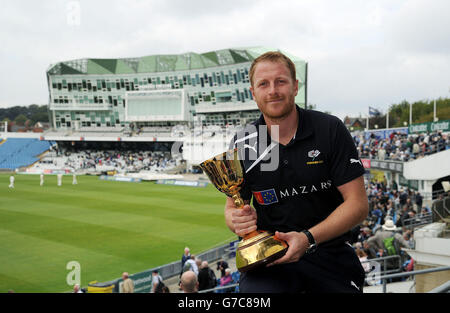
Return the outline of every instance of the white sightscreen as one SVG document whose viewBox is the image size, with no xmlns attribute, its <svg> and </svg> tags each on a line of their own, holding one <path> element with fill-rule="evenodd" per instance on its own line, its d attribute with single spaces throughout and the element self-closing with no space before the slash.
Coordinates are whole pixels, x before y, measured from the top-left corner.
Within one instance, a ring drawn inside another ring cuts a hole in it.
<svg viewBox="0 0 450 313">
<path fill-rule="evenodd" d="M 186 120 L 185 115 L 185 107 L 184 90 L 158 90 L 154 91 L 148 91 L 130 92 L 126 94 L 126 105 L 125 109 L 127 121 L 181 121 Z"/>
</svg>

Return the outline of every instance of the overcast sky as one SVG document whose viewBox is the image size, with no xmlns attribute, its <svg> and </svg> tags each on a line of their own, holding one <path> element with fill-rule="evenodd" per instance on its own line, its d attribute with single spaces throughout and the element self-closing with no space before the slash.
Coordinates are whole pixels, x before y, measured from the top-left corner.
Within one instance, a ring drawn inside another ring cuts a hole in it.
<svg viewBox="0 0 450 313">
<path fill-rule="evenodd" d="M 51 63 L 81 58 L 112 58 L 135 57 L 157 54 L 179 54 L 187 52 L 201 53 L 228 48 L 263 46 L 284 50 L 309 62 L 309 79 L 308 102 L 317 105 L 318 110 L 329 111 L 338 117 L 366 115 L 369 105 L 385 112 L 390 105 L 404 100 L 413 101 L 450 96 L 450 1 L 446 0 L 322 0 L 261 1 L 257 0 L 125 0 L 88 1 L 84 0 L 43 0 L 37 1 L 1 0 L 0 20 L 0 107 L 48 103 L 48 91 L 45 73 Z"/>
</svg>

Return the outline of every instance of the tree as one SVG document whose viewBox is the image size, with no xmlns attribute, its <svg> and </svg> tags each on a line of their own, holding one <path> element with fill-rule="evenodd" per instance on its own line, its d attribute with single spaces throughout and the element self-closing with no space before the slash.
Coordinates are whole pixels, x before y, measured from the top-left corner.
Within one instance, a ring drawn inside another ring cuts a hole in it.
<svg viewBox="0 0 450 313">
<path fill-rule="evenodd" d="M 412 122 L 413 124 L 429 122 L 433 122 L 434 106 L 434 100 L 421 100 L 412 103 Z M 409 125 L 410 107 L 411 107 L 409 102 L 405 100 L 398 104 L 392 104 L 389 109 L 389 127 L 405 127 L 404 122 L 407 122 Z M 450 98 L 440 98 L 436 100 L 437 116 L 439 120 L 446 120 L 450 119 Z M 386 114 L 382 117 L 386 120 Z M 372 119 L 370 119 L 371 123 L 372 126 Z"/>
<path fill-rule="evenodd" d="M 49 121 L 49 117 L 47 112 L 36 112 L 30 116 L 30 118 L 34 124 L 38 122 L 47 122 Z"/>
<path fill-rule="evenodd" d="M 14 120 L 14 122 L 18 125 L 23 126 L 28 119 L 24 114 L 19 114 Z"/>
<path fill-rule="evenodd" d="M 8 108 L 0 108 L 0 120 L 7 118 L 11 121 L 15 121 L 18 116 L 21 115 L 25 116 L 27 119 L 31 119 L 33 123 L 34 122 L 48 122 L 49 120 L 48 105 L 43 105 L 32 104 L 27 107 L 25 106 L 16 106 Z M 23 117 L 20 117 L 19 120 L 23 120 Z"/>
</svg>

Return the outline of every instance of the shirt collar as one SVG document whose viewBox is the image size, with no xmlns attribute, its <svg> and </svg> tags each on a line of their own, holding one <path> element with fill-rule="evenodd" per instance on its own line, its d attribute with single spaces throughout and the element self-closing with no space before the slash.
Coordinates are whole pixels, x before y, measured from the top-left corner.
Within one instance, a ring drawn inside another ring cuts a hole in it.
<svg viewBox="0 0 450 313">
<path fill-rule="evenodd" d="M 299 117 L 299 121 L 298 123 L 296 135 L 295 137 L 295 141 L 300 141 L 307 138 L 313 134 L 313 125 L 311 119 L 310 113 L 306 110 L 297 106 L 296 106 Z"/>
<path fill-rule="evenodd" d="M 297 142 L 307 138 L 313 134 L 313 130 L 312 125 L 308 111 L 296 105 L 296 108 L 298 116 L 298 122 L 296 134 L 291 142 Z M 257 126 L 262 125 L 266 125 L 266 123 L 263 114 L 261 114 L 259 118 L 256 122 L 255 125 Z"/>
</svg>

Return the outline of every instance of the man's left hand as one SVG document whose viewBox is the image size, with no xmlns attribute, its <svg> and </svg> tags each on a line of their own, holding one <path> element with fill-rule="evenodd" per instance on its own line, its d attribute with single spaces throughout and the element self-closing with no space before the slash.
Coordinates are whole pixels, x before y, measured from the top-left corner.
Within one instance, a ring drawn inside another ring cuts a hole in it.
<svg viewBox="0 0 450 313">
<path fill-rule="evenodd" d="M 271 263 L 266 266 L 270 266 L 279 264 L 296 262 L 303 256 L 309 245 L 309 242 L 305 234 L 298 232 L 291 232 L 285 233 L 276 231 L 275 236 L 277 238 L 285 241 L 288 243 L 289 247 L 286 253 L 282 258 L 278 259 Z"/>
</svg>

